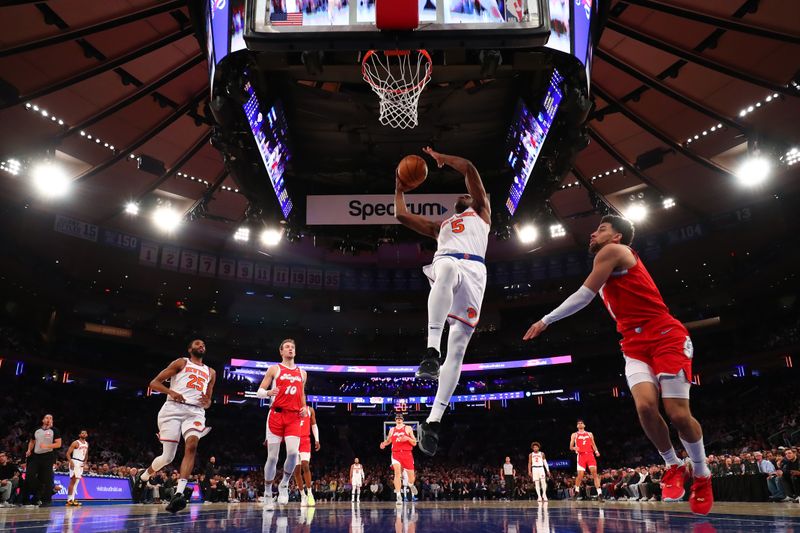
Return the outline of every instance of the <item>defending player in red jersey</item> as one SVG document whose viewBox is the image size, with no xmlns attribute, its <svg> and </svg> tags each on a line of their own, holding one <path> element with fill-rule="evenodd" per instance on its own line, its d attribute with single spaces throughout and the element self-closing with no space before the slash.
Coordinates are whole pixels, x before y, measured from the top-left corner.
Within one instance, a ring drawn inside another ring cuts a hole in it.
<svg viewBox="0 0 800 533">
<path fill-rule="evenodd" d="M 577 456 L 577 477 L 575 483 L 576 492 L 580 490 L 581 483 L 586 470 L 588 469 L 593 478 L 597 494 L 598 501 L 603 499 L 601 488 L 600 479 L 597 473 L 597 463 L 595 457 L 599 457 L 600 455 L 592 433 L 585 430 L 584 420 L 580 419 L 576 422 L 578 431 L 573 433 L 570 440 L 570 450 L 576 452 Z M 590 491 L 587 489 L 587 497 Z"/>
<path fill-rule="evenodd" d="M 401 493 L 402 479 L 402 471 L 405 470 L 408 478 L 408 482 L 412 495 L 416 496 L 414 461 L 412 451 L 413 447 L 417 445 L 417 440 L 411 427 L 404 424 L 404 420 L 402 414 L 397 414 L 395 417 L 396 426 L 390 429 L 387 437 L 380 445 L 380 449 L 384 449 L 388 444 L 392 446 L 391 462 L 394 473 L 394 485 L 396 496 L 396 504 L 401 506 L 403 502 Z"/>
<path fill-rule="evenodd" d="M 673 448 L 668 426 L 659 411 L 659 394 L 669 419 L 677 429 L 681 440 L 692 462 L 694 479 L 689 500 L 692 511 L 697 514 L 708 514 L 713 504 L 710 471 L 707 465 L 701 426 L 690 412 L 689 394 L 692 376 L 692 342 L 685 327 L 670 314 L 655 284 L 636 253 L 629 246 L 633 240 L 634 228 L 630 221 L 618 216 L 605 216 L 590 238 L 590 250 L 595 256 L 593 270 L 580 288 L 553 311 L 531 326 L 524 336 L 525 341 L 537 337 L 551 324 L 584 308 L 599 292 L 622 337 L 620 344 L 624 355 L 626 376 L 643 430 L 659 451 L 669 468 L 662 480 L 664 501 L 680 501 L 684 495 L 683 482 L 685 471 Z"/>
<path fill-rule="evenodd" d="M 268 369 L 257 392 L 257 398 L 272 398 L 267 421 L 265 442 L 268 452 L 268 457 L 265 466 L 265 507 L 270 508 L 274 506 L 272 495 L 272 483 L 275 477 L 281 441 L 285 442 L 287 455 L 283 468 L 283 477 L 278 488 L 278 503 L 284 505 L 288 503 L 289 493 L 289 481 L 299 460 L 299 451 L 301 436 L 301 418 L 308 416 L 304 388 L 307 376 L 306 372 L 295 365 L 295 343 L 293 339 L 284 339 L 278 348 L 283 362 Z"/>
<path fill-rule="evenodd" d="M 301 500 L 301 507 L 315 507 L 315 499 L 313 495 L 311 474 L 309 465 L 311 453 L 311 435 L 313 432 L 315 444 L 315 452 L 320 450 L 319 432 L 316 420 L 316 413 L 313 407 L 308 406 L 307 409 L 309 416 L 300 420 L 301 432 L 301 437 L 299 451 L 300 464 L 295 469 L 295 481 L 300 492 Z"/>
</svg>

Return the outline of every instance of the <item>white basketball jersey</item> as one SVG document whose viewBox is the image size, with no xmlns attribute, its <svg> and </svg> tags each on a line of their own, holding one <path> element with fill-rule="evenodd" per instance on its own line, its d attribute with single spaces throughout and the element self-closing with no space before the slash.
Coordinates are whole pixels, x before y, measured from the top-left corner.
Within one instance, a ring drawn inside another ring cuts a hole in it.
<svg viewBox="0 0 800 533">
<path fill-rule="evenodd" d="M 454 253 L 475 255 L 485 257 L 488 244 L 488 238 L 490 227 L 471 207 L 459 214 L 455 214 L 441 223 L 439 235 L 437 241 L 438 245 L 436 255 Z"/>
<path fill-rule="evenodd" d="M 205 394 L 207 390 L 208 382 L 210 378 L 210 372 L 207 365 L 198 365 L 192 362 L 189 358 L 185 358 L 186 364 L 183 369 L 170 379 L 170 389 L 182 395 L 186 401 L 186 404 L 201 406 L 201 396 Z"/>
<path fill-rule="evenodd" d="M 77 460 L 81 462 L 84 462 L 87 456 L 88 452 L 88 442 L 82 442 L 79 440 L 77 440 L 77 446 L 73 451 L 72 456 L 73 460 Z"/>
<path fill-rule="evenodd" d="M 531 460 L 531 464 L 533 468 L 539 467 L 543 467 L 544 465 L 543 460 L 543 456 L 542 452 L 533 452 L 530 454 Z"/>
<path fill-rule="evenodd" d="M 355 480 L 363 480 L 363 466 L 360 464 L 354 464 L 353 466 L 352 479 Z"/>
</svg>

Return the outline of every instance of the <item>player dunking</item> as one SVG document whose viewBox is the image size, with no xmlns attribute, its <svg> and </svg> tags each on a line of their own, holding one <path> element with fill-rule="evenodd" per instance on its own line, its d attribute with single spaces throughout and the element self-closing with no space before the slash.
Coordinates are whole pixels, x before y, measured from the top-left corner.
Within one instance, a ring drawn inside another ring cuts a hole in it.
<svg viewBox="0 0 800 533">
<path fill-rule="evenodd" d="M 428 302 L 428 323 L 427 354 L 416 373 L 419 378 L 440 379 L 434 405 L 428 418 L 420 427 L 420 450 L 429 455 L 434 455 L 438 446 L 441 419 L 459 380 L 465 351 L 478 321 L 486 283 L 485 253 L 487 248 L 491 217 L 489 201 L 478 171 L 470 161 L 460 157 L 442 154 L 427 147 L 423 150 L 435 160 L 439 168 L 448 165 L 464 175 L 468 194 L 460 196 L 455 205 L 455 214 L 442 222 L 432 222 L 421 216 L 412 214 L 407 210 L 401 182 L 397 179 L 395 199 L 396 218 L 404 225 L 423 235 L 437 239 L 437 250 L 432 263 L 423 269 L 432 284 Z M 440 365 L 441 339 L 446 320 L 450 325 L 445 363 Z"/>
<path fill-rule="evenodd" d="M 403 471 L 407 472 L 409 487 L 413 496 L 417 496 L 417 490 L 415 486 L 415 473 L 412 449 L 417 444 L 417 440 L 414 435 L 412 428 L 404 424 L 404 419 L 400 413 L 395 416 L 395 427 L 391 428 L 386 439 L 380 443 L 380 449 L 384 449 L 387 445 L 392 445 L 391 463 L 394 473 L 394 485 L 397 505 L 402 505 L 403 501 L 401 492 Z"/>
<path fill-rule="evenodd" d="M 199 439 L 206 435 L 210 430 L 205 423 L 205 411 L 210 405 L 216 377 L 215 371 L 203 363 L 203 358 L 206 352 L 205 342 L 197 338 L 189 346 L 188 351 L 189 357 L 176 359 L 150 382 L 150 388 L 168 396 L 158 415 L 159 439 L 162 443 L 163 451 L 140 476 L 141 481 L 148 481 L 151 476 L 172 462 L 175 456 L 180 438 L 184 439 L 184 455 L 180 469 L 180 476 L 175 493 L 165 510 L 175 513 L 186 507 L 186 501 L 183 493 L 193 468 Z M 171 384 L 168 388 L 164 384 L 168 379 Z"/>
<path fill-rule="evenodd" d="M 350 479 L 352 490 L 351 501 L 356 502 L 360 502 L 360 496 L 361 490 L 365 477 L 363 466 L 360 463 L 359 458 L 356 457 L 350 469 Z"/>
<path fill-rule="evenodd" d="M 531 476 L 537 495 L 537 501 L 548 501 L 547 494 L 547 483 L 546 478 L 550 476 L 549 466 L 546 460 L 545 455 L 541 450 L 541 446 L 539 442 L 532 442 L 531 447 L 532 452 L 528 456 L 528 472 Z"/>
<path fill-rule="evenodd" d="M 320 447 L 319 432 L 316 420 L 315 408 L 307 407 L 308 416 L 300 420 L 301 437 L 299 449 L 299 454 L 300 464 L 295 469 L 295 481 L 301 496 L 301 507 L 315 507 L 315 500 L 312 490 L 312 482 L 309 464 L 311 455 L 311 435 L 313 432 L 315 444 L 315 451 L 319 451 Z"/>
<path fill-rule="evenodd" d="M 710 471 L 707 465 L 701 426 L 691 413 L 689 400 L 692 372 L 693 347 L 686 328 L 670 314 L 656 286 L 638 255 L 629 246 L 633 240 L 634 228 L 630 221 L 618 216 L 605 216 L 590 238 L 590 250 L 595 256 L 593 269 L 581 288 L 568 298 L 556 309 L 531 326 L 523 338 L 528 340 L 540 335 L 550 324 L 575 313 L 587 305 L 599 291 L 606 307 L 617 323 L 617 331 L 622 335 L 621 346 L 625 361 L 625 373 L 643 430 L 659 451 L 669 468 L 662 478 L 664 502 L 682 500 L 685 469 L 679 460 L 672 445 L 669 429 L 659 410 L 659 397 L 692 462 L 694 480 L 689 500 L 691 509 L 695 514 L 708 515 L 713 504 Z"/>
<path fill-rule="evenodd" d="M 577 432 L 572 433 L 570 440 L 570 450 L 576 452 L 577 476 L 575 483 L 576 497 L 580 499 L 579 493 L 582 480 L 586 470 L 588 469 L 593 478 L 597 494 L 598 501 L 603 499 L 601 488 L 600 479 L 597 473 L 597 463 L 595 457 L 599 457 L 600 455 L 592 433 L 585 430 L 585 425 L 583 419 L 578 419 L 577 424 Z M 587 487 L 586 493 L 589 497 L 589 491 Z"/>
<path fill-rule="evenodd" d="M 304 387 L 307 377 L 306 372 L 295 365 L 295 353 L 296 347 L 294 339 L 284 339 L 278 347 L 283 362 L 269 367 L 257 392 L 257 398 L 272 398 L 266 426 L 267 461 L 264 468 L 265 480 L 265 508 L 275 507 L 272 495 L 272 484 L 276 474 L 281 441 L 285 442 L 287 456 L 283 466 L 283 478 L 279 484 L 278 503 L 282 505 L 288 504 L 289 494 L 289 481 L 299 460 L 299 451 L 301 436 L 300 419 L 307 416 Z"/>
<path fill-rule="evenodd" d="M 79 434 L 79 438 L 71 444 L 66 453 L 66 457 L 68 462 L 70 482 L 68 489 L 68 493 L 67 506 L 81 506 L 82 504 L 75 500 L 75 493 L 81 478 L 88 459 L 88 450 L 89 446 L 87 440 L 88 434 L 86 430 L 82 430 Z"/>
</svg>

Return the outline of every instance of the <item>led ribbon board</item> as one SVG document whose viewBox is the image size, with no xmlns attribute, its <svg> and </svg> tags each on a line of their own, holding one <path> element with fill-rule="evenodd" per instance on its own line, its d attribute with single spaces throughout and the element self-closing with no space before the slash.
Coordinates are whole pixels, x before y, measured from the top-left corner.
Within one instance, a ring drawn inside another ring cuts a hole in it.
<svg viewBox="0 0 800 533">
<path fill-rule="evenodd" d="M 312 364 L 298 364 L 297 366 L 309 372 L 320 372 L 354 374 L 415 374 L 418 365 L 406 366 L 322 365 Z M 462 372 L 472 372 L 548 366 L 572 363 L 571 354 L 551 357 L 500 362 L 472 363 L 462 365 Z M 259 370 L 256 375 L 262 375 L 271 366 L 278 363 L 244 359 L 232 358 L 230 362 L 230 368 L 225 370 L 235 374 L 244 370 L 253 369 Z M 247 371 L 241 375 L 252 375 Z"/>
<path fill-rule="evenodd" d="M 307 402 L 314 403 L 358 404 L 384 405 L 389 404 L 394 405 L 399 403 L 412 404 L 432 404 L 436 396 L 417 396 L 407 397 L 385 396 L 347 396 L 325 395 L 307 395 Z M 508 400 L 520 399 L 551 394 L 564 393 L 563 389 L 536 391 L 519 391 L 461 395 L 455 395 L 451 397 L 450 402 L 457 403 Z M 256 392 L 247 391 L 243 394 L 247 398 L 256 398 Z"/>
</svg>

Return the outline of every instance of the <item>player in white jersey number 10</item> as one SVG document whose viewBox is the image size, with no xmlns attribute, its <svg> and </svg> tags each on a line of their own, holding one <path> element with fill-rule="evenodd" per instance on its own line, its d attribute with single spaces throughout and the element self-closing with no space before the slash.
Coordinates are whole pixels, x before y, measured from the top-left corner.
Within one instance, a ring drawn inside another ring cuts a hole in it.
<svg viewBox="0 0 800 533">
<path fill-rule="evenodd" d="M 188 356 L 176 359 L 150 382 L 150 389 L 167 395 L 167 399 L 158 414 L 159 439 L 162 443 L 163 451 L 140 476 L 140 481 L 145 482 L 153 475 L 173 461 L 181 436 L 185 441 L 184 455 L 180 469 L 180 476 L 175 493 L 165 510 L 175 513 L 186 507 L 186 499 L 183 492 L 193 469 L 199 439 L 206 435 L 210 430 L 205 423 L 205 411 L 210 405 L 216 377 L 215 371 L 204 364 L 203 359 L 206 352 L 204 340 L 196 339 L 188 347 Z M 170 383 L 169 387 L 163 384 L 168 379 Z"/>
<path fill-rule="evenodd" d="M 449 166 L 464 175 L 468 194 L 459 196 L 454 207 L 454 214 L 443 221 L 435 222 L 409 212 L 405 200 L 403 183 L 397 179 L 395 198 L 395 216 L 402 224 L 419 233 L 437 240 L 437 250 L 432 263 L 423 269 L 431 284 L 431 289 L 428 301 L 428 327 L 427 352 L 416 374 L 418 378 L 440 380 L 434 404 L 429 417 L 419 428 L 419 448 L 428 455 L 434 455 L 438 446 L 441 419 L 458 382 L 467 345 L 478 322 L 486 283 L 485 256 L 491 219 L 489 200 L 478 171 L 470 161 L 461 157 L 443 154 L 427 147 L 423 150 L 435 161 L 438 167 Z M 450 324 L 446 356 L 443 365 L 440 360 L 442 334 L 445 322 Z"/>
</svg>

